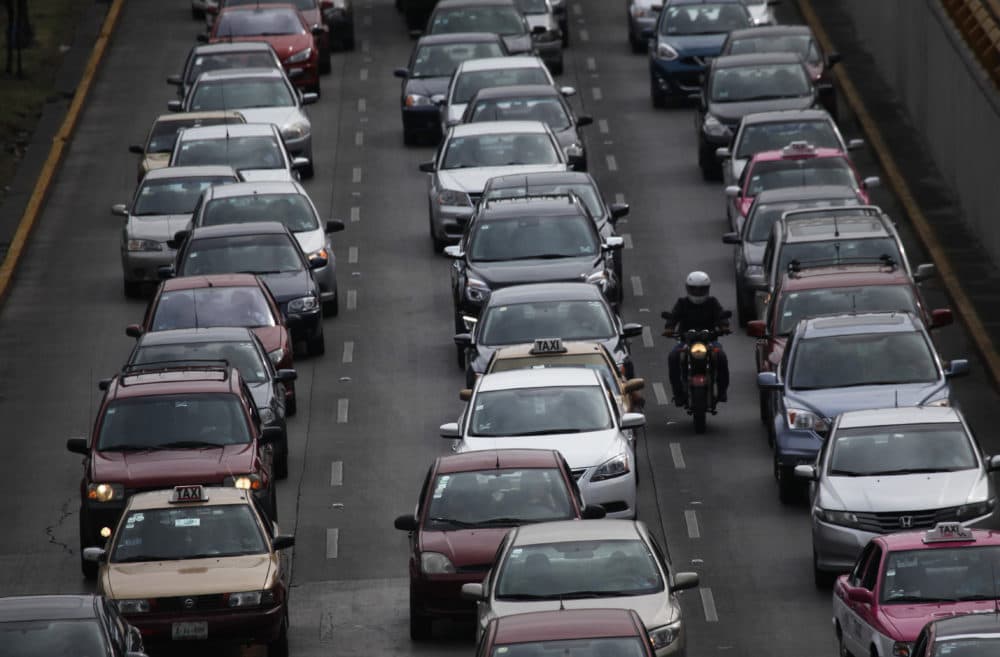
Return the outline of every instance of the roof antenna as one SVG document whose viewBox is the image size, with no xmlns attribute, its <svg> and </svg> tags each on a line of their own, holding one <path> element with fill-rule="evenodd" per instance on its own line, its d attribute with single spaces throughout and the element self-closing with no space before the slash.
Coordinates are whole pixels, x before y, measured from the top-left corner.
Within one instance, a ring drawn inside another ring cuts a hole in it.
<svg viewBox="0 0 1000 657">
<path fill-rule="evenodd" d="M 562 596 L 560 596 L 559 601 L 559 609 L 560 611 L 564 611 L 566 610 L 564 605 Z"/>
<path fill-rule="evenodd" d="M 899 408 L 898 397 L 898 389 L 894 391 L 894 407 L 898 409 Z"/>
<path fill-rule="evenodd" d="M 500 468 L 500 462 L 499 453 L 497 450 L 496 455 L 496 460 L 495 467 L 498 471 Z"/>
<path fill-rule="evenodd" d="M 832 218 L 833 218 L 834 228 L 835 231 L 834 236 L 840 238 L 838 218 L 835 214 Z"/>
</svg>

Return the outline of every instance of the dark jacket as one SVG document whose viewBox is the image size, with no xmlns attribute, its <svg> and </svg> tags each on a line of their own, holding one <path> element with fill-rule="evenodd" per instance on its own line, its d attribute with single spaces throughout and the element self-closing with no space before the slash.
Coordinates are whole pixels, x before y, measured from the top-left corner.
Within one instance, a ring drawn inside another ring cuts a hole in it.
<svg viewBox="0 0 1000 657">
<path fill-rule="evenodd" d="M 668 321 L 667 325 L 672 327 L 679 333 L 689 330 L 715 330 L 729 321 L 722 319 L 723 308 L 719 302 L 714 296 L 710 296 L 701 304 L 694 304 L 685 296 L 678 299 L 671 312 L 672 318 Z"/>
</svg>

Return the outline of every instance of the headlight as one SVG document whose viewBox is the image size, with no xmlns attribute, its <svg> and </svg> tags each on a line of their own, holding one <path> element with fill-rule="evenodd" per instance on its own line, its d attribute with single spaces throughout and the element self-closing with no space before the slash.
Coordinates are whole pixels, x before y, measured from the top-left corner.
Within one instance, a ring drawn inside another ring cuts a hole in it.
<svg viewBox="0 0 1000 657">
<path fill-rule="evenodd" d="M 408 94 L 404 100 L 405 107 L 411 107 L 430 106 L 434 104 L 429 97 L 418 94 Z"/>
<path fill-rule="evenodd" d="M 318 302 L 315 296 L 295 298 L 289 302 L 287 308 L 289 313 L 300 313 L 312 311 L 318 309 Z"/>
<path fill-rule="evenodd" d="M 893 643 L 892 650 L 892 657 L 910 657 L 911 653 L 911 645 L 905 642 L 897 642 L 899 641 Z"/>
<path fill-rule="evenodd" d="M 490 289 L 486 282 L 476 278 L 470 277 L 467 280 L 465 291 L 466 298 L 470 301 L 476 303 L 481 303 L 486 301 L 490 294 Z"/>
<path fill-rule="evenodd" d="M 421 571 L 425 574 L 451 574 L 456 572 L 455 568 L 449 558 L 443 554 L 435 552 L 423 552 L 421 555 Z"/>
<path fill-rule="evenodd" d="M 437 200 L 439 205 L 446 206 L 466 206 L 471 207 L 472 204 L 469 197 L 465 192 L 455 190 L 443 189 L 438 193 Z"/>
<path fill-rule="evenodd" d="M 763 279 L 764 275 L 764 270 L 762 265 L 747 265 L 744 275 L 748 278 Z"/>
<path fill-rule="evenodd" d="M 268 356 L 272 363 L 276 366 L 279 364 L 284 354 L 283 350 L 279 348 L 268 353 Z"/>
<path fill-rule="evenodd" d="M 99 502 L 107 502 L 124 499 L 124 487 L 122 484 L 108 483 L 90 483 L 87 489 L 87 499 Z"/>
<path fill-rule="evenodd" d="M 732 135 L 731 130 L 717 119 L 714 115 L 706 114 L 703 125 L 703 131 L 707 134 L 714 137 L 728 137 Z"/>
<path fill-rule="evenodd" d="M 281 130 L 282 137 L 287 140 L 292 139 L 299 139 L 304 137 L 309 134 L 311 130 L 311 126 L 308 122 L 298 121 L 283 126 Z"/>
<path fill-rule="evenodd" d="M 828 523 L 853 528 L 860 528 L 860 522 L 855 513 L 848 511 L 841 511 L 829 510 L 816 507 L 814 511 L 817 517 L 821 520 Z"/>
<path fill-rule="evenodd" d="M 668 646 L 676 640 L 679 635 L 681 628 L 681 621 L 677 621 L 673 623 L 649 630 L 648 635 L 654 651 L 662 649 Z"/>
<path fill-rule="evenodd" d="M 676 60 L 679 56 L 677 51 L 673 47 L 666 43 L 660 42 L 657 47 L 656 54 L 657 58 L 669 61 Z"/>
<path fill-rule="evenodd" d="M 263 487 L 263 479 L 259 474 L 253 473 L 241 475 L 232 475 L 224 479 L 223 485 L 237 488 L 243 490 L 261 490 Z"/>
<path fill-rule="evenodd" d="M 568 145 L 564 149 L 565 154 L 568 158 L 581 157 L 583 156 L 584 152 L 582 145 L 578 143 L 573 143 Z"/>
<path fill-rule="evenodd" d="M 262 591 L 253 591 L 249 592 L 240 592 L 230 593 L 227 595 L 229 607 L 234 608 L 255 607 L 260 605 L 262 597 Z"/>
<path fill-rule="evenodd" d="M 143 239 L 129 239 L 127 242 L 127 250 L 131 252 L 154 251 L 163 251 L 163 246 L 159 241 Z"/>
<path fill-rule="evenodd" d="M 624 452 L 601 464 L 596 470 L 594 474 L 591 478 L 591 481 L 599 481 L 614 478 L 625 475 L 629 472 L 629 458 L 628 454 Z"/>
<path fill-rule="evenodd" d="M 829 427 L 829 423 L 827 419 L 819 416 L 811 411 L 800 409 L 791 408 L 786 410 L 787 421 L 789 429 L 795 429 L 812 430 L 818 433 L 822 433 L 828 431 Z"/>
<path fill-rule="evenodd" d="M 117 600 L 116 603 L 120 612 L 126 615 L 144 613 L 148 613 L 151 608 L 150 601 L 147 599 L 125 599 L 121 600 Z"/>
<path fill-rule="evenodd" d="M 276 418 L 275 414 L 270 408 L 264 407 L 258 409 L 258 413 L 260 417 L 262 424 L 270 424 L 274 422 Z"/>
<path fill-rule="evenodd" d="M 307 61 L 311 57 L 312 53 L 312 48 L 307 48 L 291 56 L 287 59 L 287 63 L 293 64 L 294 63 L 299 63 Z"/>
<path fill-rule="evenodd" d="M 971 520 L 978 517 L 986 515 L 992 512 L 996 505 L 996 498 L 989 498 L 991 499 L 975 503 L 966 504 L 959 507 L 956 512 L 956 520 L 963 521 Z"/>
<path fill-rule="evenodd" d="M 329 262 L 332 258 L 331 257 L 331 253 L 324 247 L 308 254 L 306 259 L 319 258 L 323 258 Z"/>
</svg>

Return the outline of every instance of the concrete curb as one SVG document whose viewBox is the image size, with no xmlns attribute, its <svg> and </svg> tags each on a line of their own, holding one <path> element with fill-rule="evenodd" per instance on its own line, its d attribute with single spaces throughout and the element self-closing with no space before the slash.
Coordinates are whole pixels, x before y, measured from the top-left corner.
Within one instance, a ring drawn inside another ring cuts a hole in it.
<svg viewBox="0 0 1000 657">
<path fill-rule="evenodd" d="M 981 320 L 978 313 L 963 288 L 948 257 L 936 238 L 929 222 L 917 203 L 877 125 L 861 99 L 860 95 L 843 66 L 833 69 L 835 80 L 844 98 L 855 114 L 862 129 L 894 192 L 899 199 L 919 239 L 935 264 L 946 291 L 986 365 L 995 388 L 1000 386 L 1000 357 Z M 823 48 L 828 51 L 836 50 L 813 9 L 811 0 L 796 0 L 803 18 L 813 31 Z"/>
<path fill-rule="evenodd" d="M 74 132 L 84 105 L 119 19 L 125 0 L 113 0 L 110 6 L 64 120 L 55 136 L 47 158 L 40 172 L 26 207 L 11 241 L 7 254 L 0 266 L 0 302 L 4 298 L 10 287 L 13 275 L 22 255 L 32 230 L 38 219 L 67 145 Z"/>
</svg>

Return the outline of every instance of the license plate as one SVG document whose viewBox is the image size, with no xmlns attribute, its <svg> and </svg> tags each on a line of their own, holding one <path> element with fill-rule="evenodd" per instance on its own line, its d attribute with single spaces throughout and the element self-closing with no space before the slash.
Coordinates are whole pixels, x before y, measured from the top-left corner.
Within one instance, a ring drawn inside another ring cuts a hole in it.
<svg viewBox="0 0 1000 657">
<path fill-rule="evenodd" d="M 201 622 L 178 622 L 172 624 L 172 639 L 177 640 L 202 640 L 207 639 L 208 633 L 207 622 L 203 621 Z"/>
</svg>

